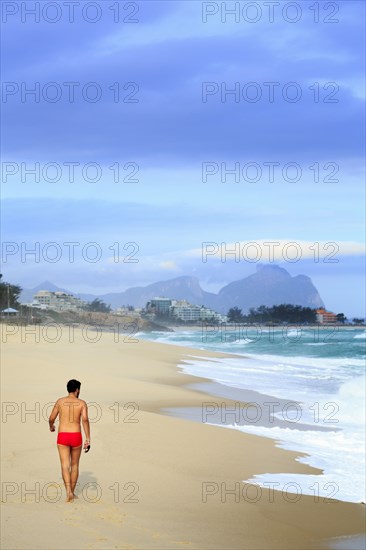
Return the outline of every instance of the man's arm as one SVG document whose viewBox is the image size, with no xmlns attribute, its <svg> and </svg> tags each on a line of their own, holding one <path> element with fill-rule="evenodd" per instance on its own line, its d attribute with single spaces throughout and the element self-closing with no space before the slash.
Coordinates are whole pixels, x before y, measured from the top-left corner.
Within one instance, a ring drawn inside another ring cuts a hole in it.
<svg viewBox="0 0 366 550">
<path fill-rule="evenodd" d="M 49 418 L 49 423 L 50 431 L 53 432 L 55 431 L 54 423 L 59 413 L 59 409 L 58 402 L 57 400 L 53 408 L 53 409 Z"/>
<path fill-rule="evenodd" d="M 86 448 L 89 444 L 90 446 L 90 426 L 88 416 L 88 410 L 86 402 L 83 402 L 83 404 L 81 414 L 82 423 L 85 435 L 85 439 L 84 448 Z"/>
</svg>

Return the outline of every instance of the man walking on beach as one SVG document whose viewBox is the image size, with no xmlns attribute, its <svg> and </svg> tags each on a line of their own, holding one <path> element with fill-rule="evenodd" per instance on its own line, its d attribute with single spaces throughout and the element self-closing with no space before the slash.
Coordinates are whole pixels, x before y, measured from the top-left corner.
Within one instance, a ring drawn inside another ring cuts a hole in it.
<svg viewBox="0 0 366 550">
<path fill-rule="evenodd" d="M 59 428 L 57 440 L 57 444 L 61 465 L 63 481 L 64 481 L 67 495 L 66 502 L 72 502 L 75 497 L 74 492 L 79 473 L 79 463 L 82 446 L 82 438 L 80 421 L 82 421 L 85 437 L 84 449 L 87 453 L 90 448 L 90 429 L 87 405 L 85 401 L 79 399 L 80 389 L 81 383 L 73 378 L 67 384 L 68 396 L 59 398 L 56 402 L 49 418 L 49 424 L 51 433 L 55 431 L 54 422 L 59 414 Z"/>
</svg>

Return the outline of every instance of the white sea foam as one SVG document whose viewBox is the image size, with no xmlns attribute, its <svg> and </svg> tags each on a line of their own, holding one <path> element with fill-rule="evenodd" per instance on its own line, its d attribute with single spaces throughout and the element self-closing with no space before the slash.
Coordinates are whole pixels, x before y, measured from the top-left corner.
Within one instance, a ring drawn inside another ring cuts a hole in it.
<svg viewBox="0 0 366 550">
<path fill-rule="evenodd" d="M 230 426 L 241 431 L 277 440 L 277 447 L 306 454 L 296 459 L 300 462 L 321 470 L 323 472 L 312 475 L 279 473 L 273 474 L 259 474 L 248 480 L 242 480 L 249 482 L 251 481 L 265 487 L 270 483 L 278 483 L 272 486 L 277 490 L 283 490 L 285 485 L 289 484 L 286 489 L 289 493 L 294 493 L 318 496 L 351 502 L 365 502 L 366 498 L 365 477 L 364 436 L 362 432 L 331 431 L 327 432 L 310 430 L 306 431 L 275 427 L 271 428 L 256 426 Z"/>
<path fill-rule="evenodd" d="M 253 390 L 274 398 L 300 403 L 302 429 L 291 429 L 279 426 L 271 427 L 257 424 L 229 426 L 241 431 L 271 438 L 277 441 L 278 446 L 305 454 L 298 460 L 320 470 L 313 475 L 275 474 L 264 473 L 254 477 L 252 481 L 264 485 L 270 483 L 296 483 L 304 494 L 353 502 L 365 501 L 365 462 L 364 458 L 365 438 L 364 428 L 365 410 L 365 362 L 363 350 L 365 334 L 355 334 L 346 330 L 338 332 L 336 339 L 325 339 L 319 342 L 314 341 L 313 333 L 304 331 L 302 342 L 288 345 L 288 340 L 271 346 L 268 338 L 263 338 L 258 342 L 251 338 L 235 342 L 224 342 L 220 341 L 202 342 L 202 333 L 172 333 L 157 335 L 158 341 L 203 349 L 229 351 L 234 357 L 209 359 L 187 356 L 180 366 L 185 373 L 212 379 L 224 385 L 238 389 Z M 284 420 L 281 414 L 276 411 L 272 416 Z M 291 488 L 288 484 L 286 491 L 291 492 Z M 293 492 L 300 490 L 294 485 Z"/>
<path fill-rule="evenodd" d="M 354 502 L 365 501 L 365 462 L 364 458 L 365 436 L 363 427 L 365 416 L 365 377 L 359 376 L 347 380 L 343 370 L 347 367 L 360 367 L 364 362 L 355 358 L 346 360 L 342 359 L 288 358 L 266 355 L 263 362 L 257 357 L 237 359 L 221 359 L 213 363 L 196 359 L 186 360 L 182 370 L 188 373 L 212 378 L 221 383 L 238 388 L 252 389 L 278 397 L 301 402 L 301 422 L 310 428 L 308 431 L 275 427 L 271 428 L 256 425 L 242 426 L 232 426 L 242 431 L 276 439 L 280 447 L 308 454 L 299 461 L 324 471 L 321 475 L 307 476 L 283 474 L 268 474 L 255 476 L 254 481 L 260 485 L 277 482 L 283 485 L 291 482 L 295 483 L 292 492 L 300 491 L 305 494 Z M 333 431 L 316 431 L 310 427 L 327 427 Z M 278 413 L 273 415 L 281 419 L 283 413 Z M 291 493 L 291 485 L 286 486 Z"/>
</svg>

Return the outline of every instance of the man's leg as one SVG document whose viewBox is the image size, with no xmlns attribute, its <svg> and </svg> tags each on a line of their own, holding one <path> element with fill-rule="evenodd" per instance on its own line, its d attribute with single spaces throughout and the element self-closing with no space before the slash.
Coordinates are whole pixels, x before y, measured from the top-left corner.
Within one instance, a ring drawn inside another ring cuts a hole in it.
<svg viewBox="0 0 366 550">
<path fill-rule="evenodd" d="M 79 472 L 79 462 L 81 454 L 82 446 L 78 446 L 80 447 L 72 447 L 71 450 L 71 492 L 74 494 L 75 487 L 77 483 Z"/>
<path fill-rule="evenodd" d="M 67 502 L 71 501 L 73 496 L 71 488 L 70 462 L 70 447 L 58 444 L 57 446 L 60 458 L 62 473 L 63 480 L 65 485 L 67 496 Z"/>
</svg>

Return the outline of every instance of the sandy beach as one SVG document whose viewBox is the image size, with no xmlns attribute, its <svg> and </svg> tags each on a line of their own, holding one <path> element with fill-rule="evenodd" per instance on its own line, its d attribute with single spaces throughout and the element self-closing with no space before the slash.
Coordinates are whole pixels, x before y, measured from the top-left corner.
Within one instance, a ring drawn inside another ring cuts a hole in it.
<svg viewBox="0 0 366 550">
<path fill-rule="evenodd" d="M 2 326 L 1 377 L 2 418 L 1 426 L 2 549 L 173 549 L 177 548 L 208 549 L 310 549 L 335 548 L 349 537 L 363 534 L 365 506 L 302 495 L 295 500 L 293 495 L 243 483 L 255 474 L 279 472 L 313 474 L 321 472 L 296 461 L 297 453 L 279 449 L 272 440 L 163 414 L 162 409 L 174 407 L 199 407 L 208 402 L 235 406 L 235 402 L 188 388 L 188 384 L 208 381 L 183 374 L 178 365 L 188 357 L 204 357 L 211 361 L 223 354 L 145 341 L 109 333 L 97 334 L 64 327 L 44 332 L 42 327 L 19 328 Z M 81 381 L 81 398 L 88 402 L 91 425 L 91 451 L 81 456 L 77 500 L 66 504 L 56 443 L 56 433 L 49 432 L 48 417 L 56 399 L 66 394 L 66 383 L 71 377 Z"/>
</svg>

